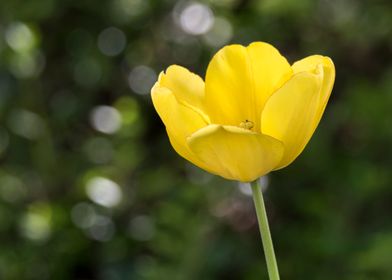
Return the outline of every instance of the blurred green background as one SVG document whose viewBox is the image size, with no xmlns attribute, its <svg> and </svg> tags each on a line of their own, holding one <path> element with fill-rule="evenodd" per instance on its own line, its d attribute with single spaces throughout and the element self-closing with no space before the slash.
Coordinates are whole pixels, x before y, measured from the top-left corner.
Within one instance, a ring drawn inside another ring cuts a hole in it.
<svg viewBox="0 0 392 280">
<path fill-rule="evenodd" d="M 110 1 L 74 0 L 5 0 L 0 2 L 0 279 L 103 279 L 107 280 L 136 279 L 161 280 L 268 279 L 249 187 L 212 176 L 187 163 L 172 150 L 161 122 L 152 106 L 149 91 L 159 72 L 171 64 L 180 64 L 203 76 L 209 60 L 220 47 L 234 42 L 244 44 L 260 40 L 273 43 L 291 62 L 312 54 L 324 54 L 333 58 L 337 71 L 335 87 L 325 114 L 313 138 L 301 156 L 290 167 L 263 177 L 266 201 L 282 279 L 349 279 L 392 279 L 392 3 L 387 0 L 366 1 L 344 0 L 265 0 L 261 1 L 217 0 L 194 2 L 167 0 L 114 0 Z"/>
</svg>

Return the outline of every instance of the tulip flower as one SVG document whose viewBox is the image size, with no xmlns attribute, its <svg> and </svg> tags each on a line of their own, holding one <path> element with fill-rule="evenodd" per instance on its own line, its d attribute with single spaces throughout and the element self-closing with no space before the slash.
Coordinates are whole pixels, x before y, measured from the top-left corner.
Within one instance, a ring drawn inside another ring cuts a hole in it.
<svg viewBox="0 0 392 280">
<path fill-rule="evenodd" d="M 279 279 L 278 271 L 262 195 L 256 179 L 274 170 L 278 170 L 292 163 L 302 152 L 315 130 L 322 116 L 331 93 L 335 77 L 335 71 L 332 59 L 319 55 L 312 55 L 290 65 L 285 58 L 272 45 L 262 42 L 255 42 L 246 47 L 239 45 L 226 46 L 217 52 L 209 64 L 206 74 L 205 81 L 197 75 L 178 65 L 172 65 L 162 72 L 151 91 L 154 106 L 165 126 L 171 144 L 177 153 L 200 168 L 227 179 L 256 183 L 251 183 L 270 279 Z"/>
<path fill-rule="evenodd" d="M 239 45 L 231 45 L 223 48 L 214 56 L 208 67 L 205 82 L 197 75 L 180 66 L 173 65 L 159 75 L 159 79 L 151 90 L 153 103 L 166 128 L 171 144 L 178 154 L 203 169 L 228 179 L 250 182 L 274 170 L 280 169 L 290 164 L 303 150 L 310 139 L 318 124 L 325 108 L 333 86 L 335 74 L 333 62 L 327 57 L 316 55 L 310 56 L 291 65 L 287 61 L 273 46 L 262 42 L 255 42 L 246 47 Z"/>
</svg>

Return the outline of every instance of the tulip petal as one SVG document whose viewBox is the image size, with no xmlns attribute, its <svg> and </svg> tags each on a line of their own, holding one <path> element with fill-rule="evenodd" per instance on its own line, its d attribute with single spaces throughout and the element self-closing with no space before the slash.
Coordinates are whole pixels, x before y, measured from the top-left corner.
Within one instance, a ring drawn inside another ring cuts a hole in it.
<svg viewBox="0 0 392 280">
<path fill-rule="evenodd" d="M 160 86 L 170 89 L 175 96 L 178 102 L 182 103 L 194 108 L 194 109 L 203 111 L 203 107 L 204 91 L 205 87 L 204 82 L 201 77 L 191 72 L 187 69 L 181 66 L 177 65 L 171 65 L 166 69 L 166 73 L 161 73 L 158 80 Z"/>
<path fill-rule="evenodd" d="M 197 131 L 188 138 L 188 144 L 193 153 L 199 157 L 210 168 L 211 172 L 228 179 L 237 180 L 245 182 L 253 181 L 271 171 L 280 161 L 283 154 L 283 146 L 281 142 L 269 136 L 232 126 L 224 126 L 212 124 Z"/>
<path fill-rule="evenodd" d="M 280 55 L 279 51 L 267 43 L 257 42 L 246 47 L 239 45 L 232 45 L 222 48 L 212 59 L 208 67 L 206 76 L 205 111 L 209 116 L 212 123 L 237 126 L 243 121 L 248 120 L 254 123 L 255 131 L 259 131 L 260 127 L 260 115 L 265 102 L 275 89 L 280 87 L 292 74 L 292 69 L 284 57 Z"/>
<path fill-rule="evenodd" d="M 323 69 L 323 80 L 321 88 L 319 104 L 317 115 L 313 124 L 315 128 L 316 128 L 322 116 L 325 109 L 332 90 L 335 78 L 335 69 L 334 65 L 332 61 L 329 57 L 318 55 L 314 55 L 305 58 L 294 63 L 292 67 L 294 73 L 297 73 L 305 71 L 312 71 L 321 65 Z"/>
<path fill-rule="evenodd" d="M 202 168 L 208 170 L 206 165 L 195 156 L 190 150 L 187 145 L 186 140 L 192 133 L 205 126 L 208 124 L 204 116 L 201 115 L 200 112 L 193 110 L 191 107 L 181 104 L 171 90 L 160 85 L 158 81 L 151 90 L 152 98 L 154 106 L 160 117 L 165 125 L 170 141 L 176 152 L 189 161 Z"/>
<path fill-rule="evenodd" d="M 262 133 L 269 135 L 283 142 L 284 146 L 284 154 L 281 161 L 275 169 L 279 169 L 288 165 L 300 154 L 310 139 L 315 129 L 314 121 L 317 116 L 322 77 L 322 73 L 316 74 L 309 72 L 301 72 L 296 74 L 285 84 L 270 97 L 266 104 L 261 117 Z"/>
<path fill-rule="evenodd" d="M 288 80 L 292 77 L 293 72 L 285 57 L 280 54 L 278 50 L 268 43 L 260 42 L 251 43 L 247 48 L 251 63 L 256 92 L 258 96 L 256 100 L 257 101 L 256 105 L 261 111 L 270 96 Z"/>
</svg>

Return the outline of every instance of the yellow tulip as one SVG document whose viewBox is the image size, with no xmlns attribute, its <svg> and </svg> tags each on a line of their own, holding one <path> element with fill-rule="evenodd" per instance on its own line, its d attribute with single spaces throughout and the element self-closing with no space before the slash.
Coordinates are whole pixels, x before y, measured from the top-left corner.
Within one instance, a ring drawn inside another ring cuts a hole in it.
<svg viewBox="0 0 392 280">
<path fill-rule="evenodd" d="M 173 65 L 167 68 L 166 72 L 162 72 L 151 91 L 154 106 L 166 127 L 171 144 L 178 154 L 203 169 L 228 179 L 249 182 L 272 171 L 285 167 L 295 160 L 307 144 L 321 119 L 332 89 L 335 77 L 335 69 L 331 58 L 318 55 L 309 56 L 290 65 L 284 57 L 272 45 L 262 42 L 255 42 L 246 47 L 239 45 L 226 46 L 217 52 L 208 66 L 205 81 L 197 75 L 178 65 Z"/>
</svg>

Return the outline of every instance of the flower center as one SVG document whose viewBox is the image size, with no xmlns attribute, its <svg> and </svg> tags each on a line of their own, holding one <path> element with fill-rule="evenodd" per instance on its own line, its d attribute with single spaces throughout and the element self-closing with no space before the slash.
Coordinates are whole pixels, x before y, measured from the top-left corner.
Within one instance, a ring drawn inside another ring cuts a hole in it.
<svg viewBox="0 0 392 280">
<path fill-rule="evenodd" d="M 254 125 L 252 121 L 246 120 L 244 121 L 242 121 L 239 126 L 239 127 L 250 130 L 252 129 Z"/>
</svg>

